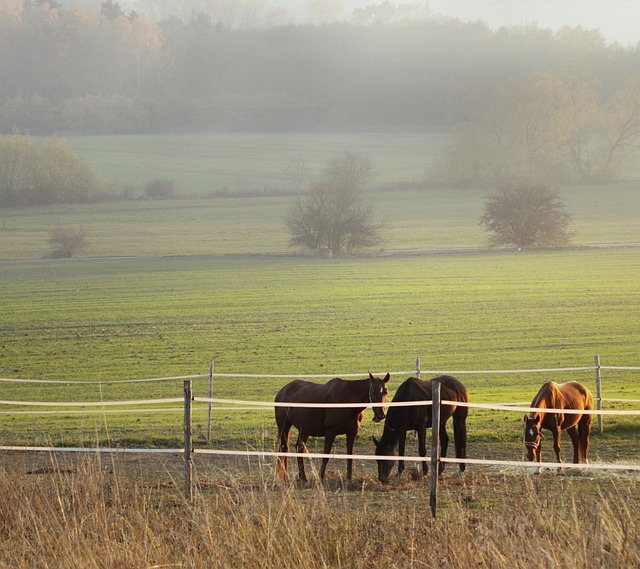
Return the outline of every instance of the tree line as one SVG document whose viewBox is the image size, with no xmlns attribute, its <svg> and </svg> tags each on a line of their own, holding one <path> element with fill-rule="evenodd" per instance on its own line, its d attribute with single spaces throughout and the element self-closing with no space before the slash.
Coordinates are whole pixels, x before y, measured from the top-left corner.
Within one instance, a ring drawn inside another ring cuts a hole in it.
<svg viewBox="0 0 640 569">
<path fill-rule="evenodd" d="M 563 79 L 567 60 L 584 70 L 585 77 L 598 83 L 598 100 L 608 100 L 640 66 L 640 47 L 607 46 L 599 32 L 570 27 L 555 33 L 535 25 L 491 31 L 483 23 L 468 23 L 407 9 L 396 18 L 379 18 L 389 2 L 358 11 L 350 22 L 318 24 L 241 26 L 238 19 L 194 12 L 186 19 L 161 19 L 131 11 L 127 13 L 115 2 L 108 0 L 94 13 L 50 0 L 0 1 L 0 132 L 9 133 L 15 128 L 35 134 L 119 134 L 209 130 L 216 129 L 261 131 L 362 128 L 390 129 L 443 127 L 459 117 L 461 104 L 474 105 L 477 90 L 488 84 L 506 84 L 541 73 Z M 465 88 L 475 97 L 456 98 L 453 116 L 451 95 Z"/>
</svg>

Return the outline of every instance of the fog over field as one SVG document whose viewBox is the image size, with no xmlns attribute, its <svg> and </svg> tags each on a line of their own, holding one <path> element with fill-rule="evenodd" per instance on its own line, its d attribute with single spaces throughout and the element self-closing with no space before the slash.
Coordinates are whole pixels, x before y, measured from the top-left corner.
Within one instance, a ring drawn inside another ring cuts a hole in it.
<svg viewBox="0 0 640 569">
<path fill-rule="evenodd" d="M 640 39 L 637 23 L 640 19 L 640 3 L 629 0 L 611 0 L 607 2 L 596 0 L 541 0 L 534 2 L 526 0 L 432 0 L 428 2 L 386 2 L 395 5 L 419 4 L 428 6 L 434 13 L 456 18 L 464 22 L 483 21 L 493 30 L 503 26 L 515 26 L 536 23 L 541 27 L 556 31 L 565 26 L 580 26 L 586 29 L 596 29 L 600 31 L 607 42 L 617 42 L 623 45 L 635 45 Z M 350 0 L 319 2 L 303 2 L 296 0 L 270 0 L 270 5 L 283 7 L 298 21 L 303 21 L 312 16 L 310 6 L 322 4 L 334 6 L 336 18 L 349 18 L 355 9 L 384 4 L 384 0 Z"/>
</svg>

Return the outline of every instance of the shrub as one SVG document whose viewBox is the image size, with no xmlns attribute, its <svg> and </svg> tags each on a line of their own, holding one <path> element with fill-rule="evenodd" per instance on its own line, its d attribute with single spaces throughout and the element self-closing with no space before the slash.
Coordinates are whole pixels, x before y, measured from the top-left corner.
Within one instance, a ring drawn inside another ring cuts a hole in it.
<svg viewBox="0 0 640 569">
<path fill-rule="evenodd" d="M 144 192 L 146 197 L 153 199 L 169 199 L 174 196 L 175 188 L 175 181 L 162 178 L 156 178 L 146 183 Z"/>
<path fill-rule="evenodd" d="M 50 258 L 71 258 L 77 253 L 88 246 L 88 241 L 86 235 L 86 230 L 83 228 L 72 229 L 74 228 L 68 228 L 58 227 L 53 230 L 49 239 L 49 243 L 53 246 L 53 250 L 50 255 Z"/>
</svg>

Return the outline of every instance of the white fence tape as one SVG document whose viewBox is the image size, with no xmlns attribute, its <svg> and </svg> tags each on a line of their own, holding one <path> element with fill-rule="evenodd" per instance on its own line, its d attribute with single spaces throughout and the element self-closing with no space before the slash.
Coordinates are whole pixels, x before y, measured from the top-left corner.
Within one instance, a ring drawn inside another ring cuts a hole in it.
<svg viewBox="0 0 640 569">
<path fill-rule="evenodd" d="M 142 454 L 184 454 L 184 449 L 149 449 L 141 448 L 137 449 L 125 448 L 93 447 L 44 447 L 22 446 L 0 446 L 0 451 L 36 452 L 45 452 L 90 453 L 129 454 L 137 453 Z"/>
<path fill-rule="evenodd" d="M 439 375 L 460 375 L 483 374 L 503 374 L 507 373 L 511 374 L 520 373 L 535 373 L 554 372 L 577 371 L 586 371 L 598 369 L 595 366 L 586 366 L 584 367 L 549 368 L 543 369 L 521 369 L 499 370 L 458 370 L 454 371 L 440 370 L 420 370 L 420 374 Z M 600 366 L 600 369 L 605 369 L 604 366 Z"/>
<path fill-rule="evenodd" d="M 39 402 L 0 400 L 0 405 L 24 406 L 47 407 L 78 407 L 111 406 L 145 405 L 178 403 L 185 400 L 182 398 L 169 398 L 165 399 L 154 399 L 127 401 L 113 401 L 91 402 Z"/>
<path fill-rule="evenodd" d="M 152 382 L 161 382 L 178 380 L 195 379 L 205 377 L 209 377 L 209 374 L 197 374 L 199 375 L 178 376 L 159 378 L 133 379 L 131 380 L 109 380 L 87 381 L 75 381 L 53 380 L 24 379 L 16 378 L 0 378 L 0 382 L 17 383 L 48 384 L 69 386 L 82 385 L 96 385 L 119 384 L 141 383 Z"/>
<path fill-rule="evenodd" d="M 382 407 L 386 408 L 397 407 L 428 406 L 432 404 L 431 400 L 376 403 L 369 402 L 343 403 L 270 402 L 198 397 L 193 397 L 194 402 L 223 404 L 244 406 L 244 410 L 281 407 L 310 408 L 361 408 L 364 404 L 367 408 Z M 471 408 L 525 412 L 525 413 L 534 411 L 552 413 L 604 415 L 640 415 L 640 410 L 584 410 L 541 408 L 522 406 L 515 406 L 511 404 L 481 403 L 462 402 L 447 400 L 441 400 L 442 405 L 452 405 Z M 48 407 L 91 407 L 145 405 L 177 403 L 182 402 L 183 398 L 169 398 L 165 399 L 155 399 L 124 401 L 80 402 L 45 402 L 11 401 L 0 400 L 0 405 Z M 635 401 L 633 400 L 617 400 L 622 401 Z M 214 411 L 219 408 L 213 406 Z M 224 409 L 227 410 L 235 408 L 233 407 Z"/>
<path fill-rule="evenodd" d="M 475 403 L 459 402 L 447 400 L 442 400 L 441 405 L 456 405 L 462 407 L 475 408 L 491 410 L 517 411 L 526 413 L 531 412 L 559 413 L 564 414 L 576 414 L 607 415 L 640 415 L 640 410 L 585 410 L 548 408 L 528 407 L 521 407 L 509 405 L 489 403 L 485 404 L 479 403 Z"/>
<path fill-rule="evenodd" d="M 635 471 L 640 471 L 640 464 L 593 463 L 560 463 L 544 462 L 522 461 L 494 460 L 488 459 L 463 459 L 448 457 L 440 457 L 440 462 L 451 463 L 458 463 L 494 466 L 498 466 L 534 468 L 564 468 L 602 470 Z"/>
<path fill-rule="evenodd" d="M 349 378 L 362 377 L 362 374 L 259 374 L 237 373 L 215 373 L 157 378 L 122 380 L 74 381 L 12 378 L 0 378 L 0 382 L 49 384 L 62 385 L 103 385 L 107 384 L 157 382 L 202 378 L 207 377 L 232 378 L 265 378 L 288 379 L 324 379 L 338 377 Z M 591 366 L 527 369 L 489 370 L 460 370 L 456 371 L 446 370 L 419 370 L 419 374 L 442 375 L 502 374 L 560 372 L 571 371 L 610 370 L 631 370 L 640 371 L 640 367 L 630 366 L 602 366 Z M 390 375 L 416 375 L 417 369 L 407 371 L 400 371 L 390 372 Z"/>
<path fill-rule="evenodd" d="M 66 415 L 114 414 L 137 413 L 160 413 L 177 412 L 184 413 L 184 405 L 183 407 L 165 408 L 151 408 L 143 409 L 139 408 L 133 409 L 91 409 L 75 410 L 69 409 L 59 410 L 15 411 L 17 410 L 5 411 L 0 411 L 0 415 Z M 191 409 L 194 411 L 207 411 L 208 408 L 199 407 Z M 226 410 L 238 410 L 238 408 L 230 407 Z M 221 409 L 216 407 L 216 411 Z"/>
<path fill-rule="evenodd" d="M 212 377 L 233 378 L 267 378 L 290 379 L 329 379 L 338 377 L 343 378 L 362 378 L 362 374 L 341 374 L 337 375 L 333 374 L 318 374 L 304 375 L 300 374 L 292 375 L 264 374 L 229 373 L 212 373 Z M 389 375 L 400 375 L 415 374 L 417 370 L 412 370 L 410 371 L 401 371 L 389 372 Z M 388 372 L 377 372 L 372 375 L 384 375 Z"/>
<path fill-rule="evenodd" d="M 440 457 L 440 462 L 451 463 L 461 463 L 473 465 L 502 466 L 526 469 L 549 468 L 563 468 L 624 471 L 640 471 L 640 464 L 594 463 L 583 464 L 518 461 Z M 278 457 L 320 459 L 345 460 L 350 459 L 368 461 L 378 460 L 387 461 L 397 461 L 399 456 L 355 455 L 326 453 L 310 453 L 263 451 L 222 450 L 218 449 L 194 449 L 195 454 L 202 455 L 257 457 Z M 0 451 L 33 452 L 107 453 L 112 454 L 184 454 L 184 449 L 146 449 L 87 447 L 41 447 L 19 446 L 0 446 Z M 430 457 L 403 456 L 402 460 L 406 462 L 416 462 L 429 461 Z"/>
</svg>

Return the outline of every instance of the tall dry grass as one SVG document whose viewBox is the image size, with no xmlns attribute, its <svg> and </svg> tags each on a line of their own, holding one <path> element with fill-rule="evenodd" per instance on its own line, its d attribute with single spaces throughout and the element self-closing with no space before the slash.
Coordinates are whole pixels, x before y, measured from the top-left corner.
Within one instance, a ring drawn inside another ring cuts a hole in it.
<svg viewBox="0 0 640 569">
<path fill-rule="evenodd" d="M 252 567 L 260 568 L 483 567 L 491 568 L 548 567 L 640 567 L 640 547 L 638 479 L 630 476 L 584 476 L 548 474 L 538 477 L 513 473 L 469 472 L 463 477 L 447 472 L 441 479 L 437 520 L 430 518 L 427 483 L 406 478 L 383 487 L 369 476 L 347 484 L 334 474 L 322 485 L 278 484 L 269 473 L 254 477 L 219 471 L 199 476 L 199 487 L 192 502 L 185 501 L 175 474 L 164 477 L 136 476 L 121 472 L 115 462 L 99 457 L 84 457 L 72 469 L 62 468 L 53 459 L 50 467 L 33 470 L 0 468 L 0 567 L 25 568 L 50 568 Z"/>
</svg>

